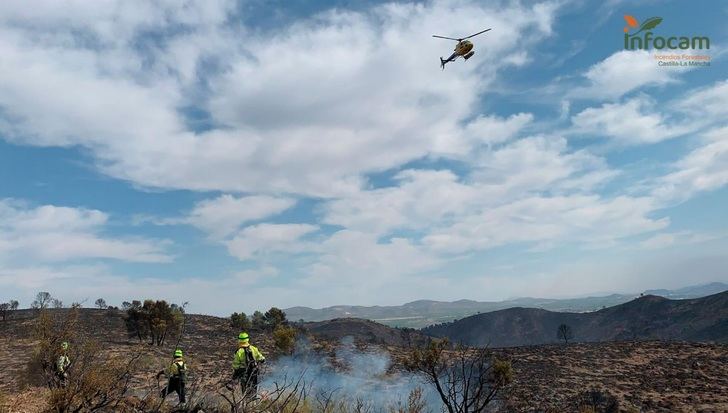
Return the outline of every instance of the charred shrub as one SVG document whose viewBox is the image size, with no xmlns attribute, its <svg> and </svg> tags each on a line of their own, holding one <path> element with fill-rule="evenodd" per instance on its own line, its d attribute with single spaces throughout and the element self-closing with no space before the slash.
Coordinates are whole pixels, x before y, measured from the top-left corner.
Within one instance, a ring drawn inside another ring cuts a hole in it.
<svg viewBox="0 0 728 413">
<path fill-rule="evenodd" d="M 577 397 L 576 406 L 579 413 L 617 413 L 620 411 L 618 399 L 608 391 L 596 388 L 592 388 L 582 393 Z"/>
<path fill-rule="evenodd" d="M 438 342 L 434 341 L 421 348 L 413 348 L 406 363 L 408 369 L 422 376 L 426 382 L 433 386 L 440 397 L 445 409 L 449 413 L 474 413 L 487 411 L 499 398 L 500 393 L 513 379 L 513 370 L 509 361 L 495 359 L 488 348 L 468 348 L 459 346 L 451 350 L 449 342 L 443 340 Z"/>
</svg>

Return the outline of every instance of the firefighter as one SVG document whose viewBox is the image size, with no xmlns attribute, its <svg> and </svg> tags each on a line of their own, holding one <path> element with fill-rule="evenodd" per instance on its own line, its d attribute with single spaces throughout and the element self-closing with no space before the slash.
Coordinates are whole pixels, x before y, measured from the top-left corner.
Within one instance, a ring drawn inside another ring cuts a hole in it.
<svg viewBox="0 0 728 413">
<path fill-rule="evenodd" d="M 253 399 L 257 398 L 257 391 L 259 375 L 259 365 L 265 362 L 265 358 L 258 348 L 250 344 L 249 335 L 245 332 L 241 332 L 238 337 L 238 348 L 235 354 L 233 362 L 233 380 L 239 380 L 240 382 L 243 397 Z"/>
<path fill-rule="evenodd" d="M 185 403 L 185 385 L 187 377 L 187 366 L 183 359 L 183 355 L 182 350 L 178 349 L 173 354 L 174 358 L 173 362 L 165 369 L 161 370 L 157 375 L 157 380 L 161 375 L 166 374 L 168 378 L 168 384 L 161 392 L 161 396 L 164 400 L 169 393 L 176 392 L 178 395 L 180 404 Z"/>
<path fill-rule="evenodd" d="M 70 359 L 68 355 L 69 343 L 65 341 L 61 343 L 61 353 L 55 363 L 55 368 L 56 374 L 61 385 L 65 387 L 68 377 L 68 369 L 71 363 Z"/>
</svg>

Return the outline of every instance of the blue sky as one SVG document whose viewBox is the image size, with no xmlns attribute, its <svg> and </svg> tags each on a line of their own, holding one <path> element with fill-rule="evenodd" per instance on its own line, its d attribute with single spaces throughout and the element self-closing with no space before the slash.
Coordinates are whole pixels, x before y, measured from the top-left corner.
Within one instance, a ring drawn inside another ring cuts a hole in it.
<svg viewBox="0 0 728 413">
<path fill-rule="evenodd" d="M 421 298 L 496 300 L 517 296 L 557 297 L 675 287 L 712 281 L 727 281 L 728 87 L 725 52 L 728 8 L 709 2 L 649 1 L 435 2 L 275 2 L 218 0 L 94 2 L 2 1 L 0 11 L 0 301 L 16 298 L 27 305 L 37 291 L 47 290 L 67 303 L 104 297 L 110 303 L 153 297 L 189 303 L 193 311 L 221 314 L 274 306 L 356 304 L 397 304 Z M 659 15 L 664 21 L 652 31 L 659 36 L 710 36 L 710 49 L 676 52 L 711 56 L 710 67 L 665 67 L 657 65 L 658 50 L 622 50 L 625 13 L 641 21 Z M 454 44 L 430 35 L 463 36 L 489 27 L 493 30 L 474 39 L 476 55 L 440 70 L 438 56 L 448 56 Z"/>
</svg>

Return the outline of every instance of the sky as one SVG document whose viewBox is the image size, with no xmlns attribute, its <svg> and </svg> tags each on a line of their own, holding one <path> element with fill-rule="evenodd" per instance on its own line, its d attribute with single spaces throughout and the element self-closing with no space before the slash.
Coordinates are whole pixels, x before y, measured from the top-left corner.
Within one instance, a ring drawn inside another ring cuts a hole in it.
<svg viewBox="0 0 728 413">
<path fill-rule="evenodd" d="M 93 303 L 99 297 L 116 306 L 125 300 L 155 298 L 188 303 L 190 311 L 222 315 L 274 306 L 395 305 L 414 300 L 500 300 L 519 296 L 564 297 L 665 288 L 728 280 L 728 93 L 726 5 L 708 1 L 434 1 L 416 2 L 208 0 L 163 1 L 125 0 L 7 0 L 0 2 L 0 301 L 17 299 L 26 307 L 38 291 L 47 291 L 65 302 Z M 654 36 L 709 36 L 710 50 L 624 50 L 625 14 L 643 22 L 654 15 L 663 18 Z M 475 56 L 440 67 L 439 56 L 449 57 L 455 42 L 431 36 L 461 37 L 492 27 L 492 31 L 474 38 Z M 659 66 L 659 55 L 708 55 L 711 66 Z"/>
</svg>

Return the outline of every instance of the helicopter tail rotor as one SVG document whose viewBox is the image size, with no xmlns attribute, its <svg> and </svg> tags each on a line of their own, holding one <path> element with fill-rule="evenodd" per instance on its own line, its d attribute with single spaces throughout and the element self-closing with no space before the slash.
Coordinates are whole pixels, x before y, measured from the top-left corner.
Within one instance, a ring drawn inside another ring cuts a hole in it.
<svg viewBox="0 0 728 413">
<path fill-rule="evenodd" d="M 441 66 L 442 70 L 444 70 L 445 65 L 446 61 L 441 57 L 440 56 Z"/>
</svg>

